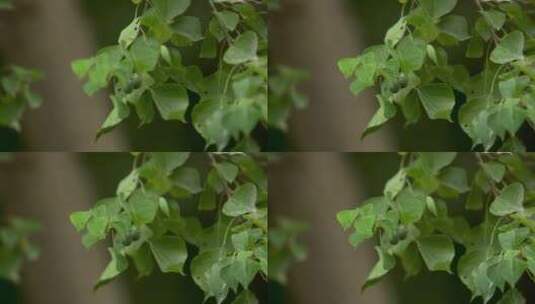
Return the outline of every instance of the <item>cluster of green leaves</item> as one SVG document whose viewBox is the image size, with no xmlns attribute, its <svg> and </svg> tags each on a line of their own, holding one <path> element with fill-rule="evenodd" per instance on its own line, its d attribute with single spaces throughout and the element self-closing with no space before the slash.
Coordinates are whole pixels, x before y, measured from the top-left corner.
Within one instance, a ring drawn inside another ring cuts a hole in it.
<svg viewBox="0 0 535 304">
<path fill-rule="evenodd" d="M 379 260 L 372 270 L 364 287 L 370 286 L 391 271 L 399 260 L 407 277 L 416 275 L 425 267 L 430 271 L 445 271 L 457 276 L 472 293 L 474 299 L 480 297 L 485 304 L 492 299 L 501 298 L 499 303 L 526 303 L 522 295 L 516 288 L 517 283 L 524 273 L 535 279 L 535 174 L 532 166 L 535 155 L 501 154 L 465 154 L 462 162 L 468 169 L 455 165 L 456 153 L 412 153 L 402 155 L 401 169 L 385 184 L 383 195 L 366 200 L 358 208 L 342 211 L 336 217 L 344 230 L 353 230 L 348 242 L 357 247 L 363 241 L 375 236 Z"/>
<path fill-rule="evenodd" d="M 204 25 L 198 17 L 185 15 L 192 0 L 131 0 L 141 12 L 121 33 L 117 45 L 101 49 L 95 57 L 74 61 L 71 67 L 80 78 L 89 78 L 83 89 L 90 95 L 101 89 L 111 86 L 114 92 L 110 97 L 113 104 L 113 109 L 103 124 L 99 135 L 115 127 L 129 116 L 133 106 L 142 125 L 152 122 L 156 113 L 154 104 L 163 120 L 183 122 L 191 121 L 196 130 L 206 141 L 207 147 L 215 145 L 218 150 L 225 150 L 233 143 L 235 149 L 243 151 L 258 150 L 257 144 L 251 137 L 251 132 L 260 125 L 267 123 L 267 43 L 268 35 L 265 15 L 269 1 L 206 0 L 213 12 L 209 21 Z M 199 52 L 199 63 L 203 59 L 216 64 L 216 69 L 207 73 L 198 65 L 187 65 L 181 55 L 186 48 Z"/>
<path fill-rule="evenodd" d="M 43 77 L 40 71 L 27 69 L 17 66 L 12 66 L 0 71 L 0 126 L 12 128 L 16 130 L 20 130 L 20 120 L 24 112 L 29 108 L 34 109 L 40 106 L 42 102 L 41 97 L 30 90 L 30 86 L 34 82 L 39 80 Z"/>
<path fill-rule="evenodd" d="M 39 248 L 29 240 L 29 237 L 40 229 L 39 224 L 30 220 L 19 218 L 11 218 L 7 224 L 0 227 L 0 278 L 16 282 L 20 281 L 20 274 L 23 264 L 26 260 L 31 261 L 37 259 L 39 255 Z"/>
<path fill-rule="evenodd" d="M 97 287 L 108 282 L 127 270 L 132 262 L 140 277 L 152 274 L 155 263 L 163 273 L 190 274 L 195 282 L 205 293 L 206 299 L 213 298 L 220 304 L 233 292 L 236 296 L 233 303 L 256 303 L 255 295 L 248 289 L 255 276 L 267 277 L 267 180 L 264 170 L 257 160 L 243 153 L 230 153 L 198 154 L 207 157 L 209 165 L 202 167 L 208 171 L 201 174 L 199 170 L 188 165 L 189 153 L 149 153 L 135 154 L 134 170 L 118 184 L 116 196 L 98 201 L 92 210 L 77 212 L 71 215 L 71 221 L 77 231 L 84 232 L 82 242 L 88 248 L 97 242 L 111 237 L 112 244 L 109 248 L 111 261 L 100 277 Z"/>
<path fill-rule="evenodd" d="M 287 122 L 294 108 L 299 110 L 304 109 L 308 104 L 308 98 L 298 91 L 298 85 L 308 78 L 307 73 L 301 70 L 292 68 L 285 66 L 278 66 L 274 71 L 270 71 L 269 80 L 268 122 L 270 127 L 287 131 Z"/>
<path fill-rule="evenodd" d="M 532 126 L 535 121 L 535 94 L 534 43 L 535 23 L 530 13 L 533 8 L 534 1 L 490 0 L 475 0 L 471 2 L 478 13 L 474 21 L 453 12 L 458 3 L 458 0 L 399 0 L 403 7 L 402 18 L 388 30 L 383 44 L 368 48 L 359 57 L 341 59 L 338 64 L 341 71 L 347 78 L 355 78 L 351 85 L 351 90 L 355 95 L 376 84 L 380 85 L 378 100 L 380 108 L 370 122 L 364 136 L 375 131 L 397 115 L 401 111 L 408 125 L 418 122 L 425 113 L 429 119 L 455 120 L 473 141 L 474 148 L 480 146 L 486 150 L 523 150 L 523 143 L 515 136 L 524 124 Z M 470 74 L 466 65 L 451 63 L 447 57 L 460 48 L 464 48 L 467 60 L 478 60 L 483 68 Z M 458 113 L 453 109 L 460 107 Z"/>
<path fill-rule="evenodd" d="M 295 263 L 302 262 L 307 258 L 307 253 L 306 246 L 299 241 L 299 237 L 308 230 L 308 225 L 292 219 L 281 217 L 277 219 L 277 225 L 269 228 L 269 279 L 284 285 L 287 281 L 287 275 L 289 270 Z"/>
</svg>

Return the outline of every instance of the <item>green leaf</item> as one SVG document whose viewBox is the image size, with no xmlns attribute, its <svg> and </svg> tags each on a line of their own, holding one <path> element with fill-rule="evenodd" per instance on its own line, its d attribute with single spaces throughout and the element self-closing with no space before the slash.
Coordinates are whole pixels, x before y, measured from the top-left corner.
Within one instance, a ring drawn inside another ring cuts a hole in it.
<svg viewBox="0 0 535 304">
<path fill-rule="evenodd" d="M 418 252 L 416 245 L 412 243 L 403 251 L 399 255 L 400 260 L 403 268 L 406 274 L 405 279 L 412 277 L 418 274 L 421 270 L 423 265 L 422 260 Z"/>
<path fill-rule="evenodd" d="M 138 276 L 139 278 L 144 277 L 149 275 L 153 272 L 154 266 L 154 262 L 149 245 L 145 244 L 136 251 L 132 253 L 129 253 L 139 274 Z"/>
<path fill-rule="evenodd" d="M 412 91 L 400 104 L 403 115 L 406 120 L 406 126 L 410 125 L 415 124 L 419 121 L 421 116 L 422 110 L 419 99 L 415 91 Z"/>
<path fill-rule="evenodd" d="M 159 266 L 162 272 L 167 273 L 179 273 L 183 274 L 183 267 L 188 255 L 187 252 L 186 244 L 181 237 L 173 236 L 164 236 L 150 240 L 150 247 Z"/>
<path fill-rule="evenodd" d="M 456 15 L 451 15 L 444 18 L 439 25 L 440 28 L 443 33 L 454 38 L 458 41 L 463 41 L 469 39 L 470 35 L 468 31 L 468 23 L 465 17 Z"/>
<path fill-rule="evenodd" d="M 487 258 L 487 250 L 484 248 L 472 248 L 466 252 L 459 260 L 457 268 L 458 273 L 461 280 L 472 292 L 475 292 L 476 286 L 474 275 L 480 266 Z M 484 278 L 478 278 L 488 280 L 485 273 Z M 490 286 L 490 279 L 489 284 Z"/>
<path fill-rule="evenodd" d="M 97 134 L 97 139 L 103 134 L 108 132 L 119 124 L 124 120 L 129 117 L 130 113 L 130 109 L 126 105 L 118 103 L 114 103 L 116 105 L 108 115 L 99 130 Z"/>
<path fill-rule="evenodd" d="M 426 199 L 426 204 L 427 208 L 433 215 L 438 216 L 437 204 L 435 200 L 430 196 L 427 196 Z"/>
<path fill-rule="evenodd" d="M 393 177 L 386 183 L 384 191 L 384 195 L 390 200 L 394 200 L 395 198 L 404 187 L 406 182 L 407 175 L 405 170 L 402 169 L 397 172 L 397 174 Z"/>
<path fill-rule="evenodd" d="M 158 209 L 158 196 L 152 193 L 141 190 L 136 190 L 131 196 L 128 202 L 129 209 L 132 217 L 133 222 L 137 225 L 141 225 L 151 223 L 154 219 L 157 213 Z"/>
<path fill-rule="evenodd" d="M 241 185 L 236 189 L 225 203 L 222 210 L 224 214 L 229 216 L 234 217 L 242 215 L 256 211 L 257 190 L 256 186 L 250 182 L 245 184 Z"/>
<path fill-rule="evenodd" d="M 496 287 L 488 275 L 489 271 L 489 267 L 488 262 L 483 262 L 478 266 L 474 269 L 474 273 L 472 274 L 473 280 L 473 290 L 472 290 L 474 298 L 479 296 L 483 298 L 483 302 L 486 303 L 491 299 L 495 291 Z"/>
<path fill-rule="evenodd" d="M 258 38 L 255 32 L 247 31 L 236 38 L 234 42 L 224 54 L 224 60 L 227 64 L 236 65 L 248 62 L 257 59 L 258 42 Z"/>
<path fill-rule="evenodd" d="M 240 134 L 248 134 L 252 132 L 258 123 L 261 119 L 262 121 L 264 113 L 262 113 L 260 109 L 253 107 L 252 108 L 250 103 L 244 102 L 245 103 L 233 104 L 227 108 L 222 120 L 223 125 L 229 132 L 234 138 L 238 138 Z"/>
<path fill-rule="evenodd" d="M 436 19 L 441 17 L 449 13 L 454 9 L 457 4 L 457 0 L 421 0 L 421 4 L 427 11 L 430 15 Z"/>
<path fill-rule="evenodd" d="M 353 227 L 355 231 L 350 235 L 349 240 L 350 244 L 354 247 L 359 246 L 361 242 L 370 238 L 373 236 L 377 220 L 386 212 L 386 207 L 389 202 L 386 198 L 382 197 L 374 197 L 369 199 L 362 203 L 362 207 L 358 208 L 358 215 L 354 223 Z"/>
<path fill-rule="evenodd" d="M 89 59 L 84 59 L 76 60 L 72 62 L 71 67 L 73 71 L 77 76 L 78 78 L 82 78 L 86 76 L 89 70 L 94 64 L 94 59 L 92 58 L 87 58 Z"/>
<path fill-rule="evenodd" d="M 515 31 L 508 34 L 502 38 L 496 48 L 492 51 L 490 59 L 495 63 L 500 64 L 505 64 L 514 61 L 523 59 L 523 54 L 525 41 L 524 34 L 519 31 Z"/>
<path fill-rule="evenodd" d="M 221 106 L 219 102 L 210 100 L 205 100 L 196 105 L 193 110 L 192 118 L 195 128 L 203 137 L 207 142 L 207 147 L 213 144 L 217 145 L 218 150 L 223 150 L 228 143 L 230 136 L 229 132 L 223 126 L 222 122 L 223 118 L 223 114 L 221 110 Z"/>
<path fill-rule="evenodd" d="M 514 183 L 505 187 L 492 203 L 490 207 L 490 212 L 497 216 L 503 216 L 518 212 L 522 212 L 524 210 L 523 206 L 524 198 L 524 188 L 522 184 L 518 183 Z"/>
<path fill-rule="evenodd" d="M 230 31 L 234 31 L 236 28 L 240 20 L 239 15 L 231 11 L 225 10 L 224 11 L 218 12 L 217 11 L 216 15 L 221 21 L 226 28 Z"/>
<path fill-rule="evenodd" d="M 99 280 L 95 288 L 96 289 L 105 284 L 127 270 L 128 266 L 128 260 L 114 249 L 109 249 L 112 259 L 107 266 L 104 271 L 101 275 Z"/>
<path fill-rule="evenodd" d="M 457 156 L 457 152 L 423 152 L 420 156 L 421 162 L 427 171 L 431 174 L 436 174 L 449 165 L 454 161 Z"/>
<path fill-rule="evenodd" d="M 164 120 L 177 120 L 182 122 L 186 122 L 185 117 L 186 112 L 189 106 L 189 97 L 186 89 L 180 85 L 174 84 L 166 84 L 155 87 L 151 91 L 152 96 L 161 115 Z"/>
<path fill-rule="evenodd" d="M 455 255 L 453 243 L 450 238 L 444 235 L 431 235 L 433 236 L 421 237 L 417 242 L 418 247 L 426 265 L 430 271 L 442 271 L 451 272 L 451 263 Z"/>
<path fill-rule="evenodd" d="M 382 54 L 386 52 L 384 48 L 379 46 L 374 46 L 365 50 L 363 54 L 358 59 L 357 57 L 358 62 L 355 68 L 356 79 L 352 82 L 350 87 L 351 91 L 354 95 L 358 95 L 365 89 L 374 85 L 376 76 L 380 62 L 381 58 L 383 58 Z M 342 72 L 349 67 L 341 67 L 343 68 Z M 352 64 L 350 62 L 346 63 Z"/>
<path fill-rule="evenodd" d="M 159 13 L 167 20 L 171 20 L 177 16 L 183 14 L 187 10 L 191 3 L 191 0 L 152 0 L 153 4 Z"/>
<path fill-rule="evenodd" d="M 498 304 L 525 304 L 526 300 L 520 292 L 515 288 L 510 288 L 504 295 L 497 303 Z"/>
<path fill-rule="evenodd" d="M 130 25 L 127 26 L 121 33 L 119 37 L 119 44 L 125 49 L 127 49 L 135 40 L 138 36 L 140 29 L 140 19 L 138 18 L 134 18 Z"/>
<path fill-rule="evenodd" d="M 231 240 L 232 238 L 232 243 L 235 249 L 239 251 L 246 251 L 250 248 L 251 244 L 252 231 L 248 230 L 246 230 L 232 235 Z"/>
<path fill-rule="evenodd" d="M 529 270 L 531 274 L 535 274 L 535 246 L 532 244 L 530 244 L 525 246 L 524 247 L 522 251 L 522 252 L 525 257 L 527 261 Z"/>
<path fill-rule="evenodd" d="M 396 106 L 392 103 L 386 100 L 380 96 L 376 96 L 379 100 L 380 106 L 379 110 L 375 113 L 368 125 L 366 129 L 362 135 L 362 138 L 364 138 L 381 127 L 385 124 L 397 114 L 397 110 Z"/>
<path fill-rule="evenodd" d="M 232 260 L 229 265 L 222 269 L 222 277 L 225 281 L 229 282 L 230 287 L 235 290 L 239 287 L 237 286 L 240 285 L 244 288 L 249 288 L 250 284 L 256 275 L 257 271 L 259 271 L 259 265 L 252 257 L 252 252 L 248 251 L 240 251 Z"/>
<path fill-rule="evenodd" d="M 512 135 L 516 134 L 524 122 L 526 115 L 524 111 L 518 104 L 518 103 L 510 99 L 509 99 L 494 108 L 494 112 L 488 117 L 488 125 L 500 138 L 504 139 L 507 133 Z"/>
<path fill-rule="evenodd" d="M 183 16 L 179 18 L 172 26 L 173 31 L 181 36 L 186 38 L 190 41 L 195 42 L 202 40 L 203 38 L 201 26 L 199 19 L 196 17 L 187 16 Z"/>
<path fill-rule="evenodd" d="M 430 84 L 421 87 L 417 90 L 418 94 L 423 105 L 427 113 L 429 118 L 434 119 L 445 119 L 451 122 L 451 113 L 455 105 L 455 98 L 454 93 L 451 87 L 445 84 Z"/>
<path fill-rule="evenodd" d="M 127 200 L 137 187 L 139 179 L 139 174 L 137 170 L 133 170 L 132 172 L 119 183 L 117 190 L 117 196 L 123 200 Z"/>
<path fill-rule="evenodd" d="M 426 206 L 426 198 L 424 194 L 419 192 L 414 191 L 409 189 L 405 189 L 400 192 L 396 200 L 397 205 L 399 209 L 400 219 L 403 224 L 411 224 L 416 222 L 420 220 L 425 210 Z"/>
<path fill-rule="evenodd" d="M 187 192 L 187 197 L 190 194 L 196 194 L 201 192 L 202 188 L 201 184 L 200 177 L 198 170 L 194 168 L 185 167 L 181 167 L 176 170 L 171 176 L 174 185 L 182 190 Z M 181 193 L 174 193 L 180 196 Z"/>
<path fill-rule="evenodd" d="M 407 23 L 405 18 L 401 18 L 398 22 L 387 31 L 385 38 L 385 42 L 388 46 L 393 47 L 395 47 L 400 40 L 402 39 L 405 34 L 407 27 Z"/>
<path fill-rule="evenodd" d="M 168 201 L 163 197 L 160 197 L 159 200 L 159 208 L 166 216 L 170 216 L 170 210 Z"/>
<path fill-rule="evenodd" d="M 103 134 L 107 132 L 115 127 L 130 115 L 130 108 L 125 104 L 120 101 L 113 95 L 111 98 L 114 106 L 112 110 L 108 115 L 97 134 L 97 139 Z"/>
<path fill-rule="evenodd" d="M 400 64 L 401 70 L 406 73 L 409 73 L 421 69 L 425 61 L 427 53 L 427 49 L 425 41 L 417 38 L 413 38 L 410 36 L 406 36 L 398 44 L 396 49 Z"/>
<path fill-rule="evenodd" d="M 496 30 L 500 30 L 504 25 L 506 20 L 506 15 L 502 12 L 495 10 L 490 10 L 486 11 L 481 11 L 481 13 L 484 17 L 487 22 Z"/>
<path fill-rule="evenodd" d="M 527 267 L 526 263 L 522 259 L 518 257 L 518 253 L 514 251 L 505 251 L 505 252 L 498 263 L 489 268 L 489 278 L 495 282 L 497 286 L 502 287 L 506 282 L 512 287 L 516 286 L 517 283 Z"/>
<path fill-rule="evenodd" d="M 195 282 L 206 294 L 206 298 L 215 297 L 220 304 L 228 294 L 228 287 L 225 281 L 221 277 L 221 272 L 222 258 L 220 255 L 220 249 L 210 250 L 201 253 L 192 260 L 191 265 L 191 272 Z"/>
<path fill-rule="evenodd" d="M 109 222 L 107 218 L 102 216 L 93 216 L 88 220 L 87 225 L 88 234 L 93 238 L 96 240 L 101 240 L 105 238 L 106 232 Z"/>
<path fill-rule="evenodd" d="M 141 36 L 140 35 L 133 43 L 130 49 L 130 54 L 135 67 L 136 71 L 141 73 L 146 72 L 152 71 L 156 66 L 158 62 L 160 54 L 160 43 L 154 39 Z"/>
<path fill-rule="evenodd" d="M 394 257 L 390 255 L 379 247 L 375 247 L 376 250 L 379 256 L 379 260 L 373 268 L 367 278 L 363 290 L 373 285 L 394 268 L 396 262 Z"/>
<path fill-rule="evenodd" d="M 526 240 L 530 233 L 530 229 L 523 227 L 525 228 L 518 228 L 503 232 L 498 235 L 498 239 L 501 246 L 503 250 L 518 250 L 522 243 Z"/>
<path fill-rule="evenodd" d="M 345 78 L 348 78 L 352 76 L 355 72 L 360 61 L 360 59 L 358 58 L 344 58 L 338 61 L 338 67 L 340 71 L 341 71 Z"/>
<path fill-rule="evenodd" d="M 453 194 L 456 195 L 467 192 L 470 188 L 468 186 L 466 170 L 462 168 L 455 167 L 451 167 L 446 169 L 441 173 L 440 178 L 442 185 L 448 189 L 448 190 L 453 191 Z"/>
<path fill-rule="evenodd" d="M 522 76 L 520 77 L 515 77 L 504 80 L 499 83 L 499 88 L 500 92 L 504 98 L 518 98 L 522 96 L 524 91 L 530 82 L 530 79 L 526 76 Z"/>
<path fill-rule="evenodd" d="M 219 163 L 215 166 L 218 172 L 228 183 L 233 183 L 236 178 L 239 172 L 239 168 L 235 165 L 229 162 L 221 162 L 223 163 Z"/>
<path fill-rule="evenodd" d="M 503 164 L 496 162 L 493 161 L 482 164 L 482 167 L 485 173 L 497 183 L 501 182 L 505 174 L 506 170 L 505 166 Z"/>
<path fill-rule="evenodd" d="M 354 223 L 354 229 L 355 229 L 354 233 L 350 235 L 349 240 L 350 244 L 354 247 L 358 247 L 363 241 L 368 239 L 372 237 L 374 233 L 374 229 L 377 217 L 377 215 L 371 212 L 364 212 L 358 216 Z"/>
<path fill-rule="evenodd" d="M 349 229 L 353 224 L 359 213 L 359 209 L 348 209 L 350 210 L 346 210 L 340 211 L 337 215 L 337 220 L 338 222 L 343 228 L 345 230 Z"/>
<path fill-rule="evenodd" d="M 85 229 L 85 225 L 86 226 L 88 221 L 92 214 L 91 211 L 79 211 L 81 212 L 76 212 L 71 214 L 70 216 L 70 220 L 72 224 L 78 232 L 80 232 Z"/>
<path fill-rule="evenodd" d="M 189 152 L 156 152 L 151 154 L 151 158 L 150 162 L 156 166 L 161 169 L 167 174 L 171 173 L 172 171 L 185 164 L 189 158 L 190 154 Z"/>
</svg>

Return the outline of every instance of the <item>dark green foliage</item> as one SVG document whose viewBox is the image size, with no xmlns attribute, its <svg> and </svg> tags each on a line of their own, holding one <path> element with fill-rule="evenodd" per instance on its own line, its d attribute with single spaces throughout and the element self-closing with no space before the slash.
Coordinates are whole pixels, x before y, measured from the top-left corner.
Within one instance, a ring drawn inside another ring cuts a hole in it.
<svg viewBox="0 0 535 304">
<path fill-rule="evenodd" d="M 535 118 L 533 48 L 535 24 L 530 14 L 534 3 L 530 1 L 473 1 L 473 9 L 477 11 L 476 19 L 469 19 L 455 13 L 458 0 L 399 0 L 403 8 L 401 19 L 389 29 L 382 45 L 372 46 L 355 58 L 346 58 L 339 61 L 338 66 L 346 78 L 353 79 L 350 90 L 356 95 L 369 87 L 379 84 L 378 100 L 380 108 L 371 121 L 364 135 L 371 133 L 399 114 L 405 118 L 407 125 L 414 124 L 426 116 L 431 120 L 439 119 L 457 123 L 473 141 L 474 148 L 478 146 L 486 150 L 523 150 L 523 144 L 516 136 L 522 125 L 533 125 Z M 450 55 L 460 48 L 464 48 L 467 61 L 479 61 L 483 69 L 469 72 L 467 66 L 451 62 Z M 453 111 L 460 106 L 459 112 Z"/>
<path fill-rule="evenodd" d="M 206 24 L 197 17 L 187 15 L 191 0 L 163 1 L 133 0 L 137 6 L 135 19 L 122 32 L 116 45 L 101 49 L 95 57 L 72 62 L 73 71 L 80 77 L 89 79 L 83 88 L 89 96 L 97 91 L 111 86 L 113 92 L 110 98 L 113 104 L 113 109 L 103 124 L 99 135 L 112 129 L 135 111 L 142 125 L 152 122 L 157 112 L 163 119 L 185 123 L 189 121 L 206 141 L 206 147 L 215 146 L 219 151 L 236 147 L 258 150 L 257 143 L 249 136 L 256 127 L 267 123 L 267 28 L 265 18 L 268 0 L 253 2 L 223 0 L 206 0 L 210 5 L 212 16 Z M 217 67 L 216 71 L 204 72 L 200 65 L 187 65 L 182 59 L 181 52 L 187 48 L 199 50 L 199 61 L 213 62 Z M 197 104 L 192 103 L 193 99 L 201 99 Z"/>
<path fill-rule="evenodd" d="M 0 9 L 11 9 L 13 8 L 13 4 L 12 4 L 11 0 L 0 0 Z"/>
<path fill-rule="evenodd" d="M 12 281 L 13 282 L 19 282 L 21 269 L 25 261 L 32 261 L 38 258 L 39 254 L 39 250 L 29 239 L 29 237 L 40 229 L 39 225 L 35 222 L 30 220 L 19 218 L 11 218 L 7 224 L 0 227 L 0 278 Z"/>
<path fill-rule="evenodd" d="M 30 85 L 35 82 L 40 80 L 44 77 L 40 71 L 27 69 L 15 65 L 7 67 L 0 68 L 0 126 L 14 129 L 18 131 L 21 130 L 20 121 L 24 112 L 29 108 L 34 109 L 40 106 L 42 102 L 41 97 L 37 95 L 30 90 Z M 14 7 L 10 0 L 0 0 L 0 10 L 5 9 L 13 9 Z"/>
<path fill-rule="evenodd" d="M 161 272 L 192 276 L 195 282 L 205 293 L 206 299 L 214 298 L 218 304 L 235 294 L 235 303 L 255 303 L 255 296 L 248 288 L 253 279 L 258 276 L 267 277 L 267 180 L 263 169 L 255 159 L 243 153 L 224 153 L 204 154 L 208 163 L 207 170 L 198 170 L 189 159 L 189 153 L 136 153 L 132 172 L 118 184 L 116 196 L 98 201 L 93 209 L 71 214 L 71 221 L 76 230 L 83 233 L 82 242 L 87 248 L 104 239 L 111 239 L 112 245 L 109 249 L 111 260 L 99 279 L 97 287 L 114 279 L 130 267 L 134 267 L 141 277 L 150 275 L 157 267 Z M 192 200 L 197 202 L 194 214 L 184 211 Z M 197 250 L 187 250 L 194 246 Z"/>
<path fill-rule="evenodd" d="M 270 73 L 269 82 L 269 100 L 268 104 L 269 122 L 269 126 L 286 131 L 287 129 L 287 122 L 293 109 L 304 109 L 308 103 L 308 99 L 299 92 L 297 86 L 306 79 L 308 76 L 306 72 L 285 66 L 278 66 L 275 70 Z"/>
<path fill-rule="evenodd" d="M 11 67 L 0 70 L 0 126 L 12 128 L 16 130 L 20 130 L 20 120 L 24 112 L 29 108 L 34 109 L 40 106 L 42 101 L 41 98 L 30 90 L 30 85 L 34 82 L 40 80 L 43 76 L 39 71 L 26 69 L 16 66 L 11 66 Z"/>
<path fill-rule="evenodd" d="M 363 241 L 375 237 L 379 261 L 372 270 L 364 289 L 382 278 L 399 262 L 408 277 L 416 275 L 425 268 L 431 271 L 445 271 L 458 277 L 472 293 L 473 299 L 482 298 L 485 303 L 505 292 L 501 303 L 524 303 L 523 297 L 516 289 L 517 282 L 525 272 L 533 278 L 535 271 L 535 207 L 534 203 L 535 179 L 533 168 L 534 154 L 484 154 L 466 155 L 472 164 L 467 162 L 456 164 L 456 153 L 403 153 L 399 172 L 386 183 L 383 194 L 363 202 L 358 208 L 342 211 L 336 217 L 344 230 L 352 231 L 348 241 L 355 247 Z M 479 219 L 474 221 L 476 213 Z M 457 203 L 464 202 L 464 206 Z"/>
<path fill-rule="evenodd" d="M 269 228 L 269 279 L 280 283 L 281 284 L 286 284 L 287 280 L 287 274 L 289 270 L 295 263 L 304 261 L 307 256 L 306 248 L 299 240 L 300 235 L 304 233 L 308 228 L 307 224 L 283 217 L 277 219 L 277 225 Z"/>
</svg>

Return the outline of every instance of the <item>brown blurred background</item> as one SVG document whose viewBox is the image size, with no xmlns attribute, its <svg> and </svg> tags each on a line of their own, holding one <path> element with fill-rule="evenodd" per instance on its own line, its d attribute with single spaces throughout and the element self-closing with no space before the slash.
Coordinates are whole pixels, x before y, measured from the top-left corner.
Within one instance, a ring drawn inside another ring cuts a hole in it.
<svg viewBox="0 0 535 304">
<path fill-rule="evenodd" d="M 270 223 L 274 222 L 279 215 L 302 221 L 311 227 L 302 242 L 308 247 L 308 257 L 306 262 L 298 264 L 290 274 L 287 289 L 281 299 L 277 302 L 270 299 L 270 303 L 318 304 L 323 303 L 341 304 L 352 303 L 368 303 L 379 304 L 394 303 L 392 297 L 387 294 L 391 291 L 387 284 L 382 284 L 377 288 L 371 289 L 365 294 L 360 294 L 360 286 L 363 284 L 370 266 L 374 263 L 373 249 L 367 246 L 356 253 L 348 243 L 335 218 L 337 211 L 355 206 L 355 202 L 365 198 L 365 190 L 359 180 L 365 176 L 358 176 L 351 169 L 349 156 L 337 153 L 316 153 L 286 153 L 269 168 L 269 183 Z M 271 296 L 280 292 L 273 283 L 269 292 Z"/>
<path fill-rule="evenodd" d="M 363 45 L 362 33 L 354 14 L 346 1 L 334 0 L 330 1 L 318 0 L 281 0 L 282 8 L 273 14 L 270 20 L 270 64 L 283 64 L 303 69 L 311 75 L 309 80 L 303 86 L 304 92 L 310 99 L 309 109 L 297 113 L 289 126 L 288 151 L 377 151 L 392 150 L 396 147 L 391 138 L 392 134 L 387 130 L 363 143 L 358 140 L 360 130 L 364 129 L 376 109 L 370 93 L 356 99 L 350 94 L 347 83 L 336 67 L 337 60 L 345 56 L 354 55 Z"/>
</svg>

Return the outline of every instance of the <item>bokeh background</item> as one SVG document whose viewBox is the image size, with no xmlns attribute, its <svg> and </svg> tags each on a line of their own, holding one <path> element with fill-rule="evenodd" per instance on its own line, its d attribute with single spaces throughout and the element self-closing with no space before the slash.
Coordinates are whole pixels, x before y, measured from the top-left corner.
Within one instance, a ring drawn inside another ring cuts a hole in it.
<svg viewBox="0 0 535 304">
<path fill-rule="evenodd" d="M 397 153 L 317 153 L 281 153 L 268 169 L 270 182 L 269 187 L 270 225 L 275 224 L 276 219 L 283 216 L 309 224 L 309 231 L 302 236 L 302 244 L 308 247 L 308 257 L 306 261 L 294 265 L 289 273 L 288 283 L 284 286 L 274 282 L 269 283 L 270 304 L 426 304 L 474 303 L 482 304 L 481 299 L 470 302 L 471 295 L 458 278 L 443 272 L 432 272 L 424 271 L 414 278 L 406 280 L 399 264 L 383 281 L 361 293 L 361 288 L 377 259 L 373 246 L 373 241 L 368 241 L 355 250 L 347 240 L 348 236 L 336 221 L 336 214 L 341 210 L 355 207 L 368 198 L 382 194 L 385 183 L 398 171 L 400 158 Z M 525 274 L 518 287 L 527 299 L 527 303 L 535 303 L 535 291 L 532 280 Z M 474 173 L 475 156 L 471 153 L 463 153 L 456 160 L 457 164 L 468 169 L 469 179 Z M 460 200 L 449 205 L 451 212 L 464 212 L 464 196 L 460 196 Z M 481 221 L 481 214 L 473 213 L 466 214 L 471 222 L 476 223 Z"/>
<path fill-rule="evenodd" d="M 93 287 L 109 260 L 105 241 L 87 251 L 81 244 L 81 236 L 69 222 L 69 215 L 75 211 L 88 210 L 99 199 L 115 195 L 118 182 L 131 171 L 133 157 L 128 153 L 13 153 L 8 161 L 0 161 L 0 221 L 12 216 L 20 216 L 38 221 L 43 229 L 32 238 L 41 249 L 41 255 L 38 260 L 24 265 L 21 282 L 18 286 L 0 279 L 0 304 L 52 304 L 65 303 L 88 304 L 132 304 L 203 303 L 204 295 L 189 276 L 182 276 L 162 273 L 156 269 L 151 276 L 139 280 L 132 267 L 118 279 L 94 292 Z M 261 304 L 267 304 L 267 286 L 264 280 L 257 278 L 251 285 Z M 194 153 L 190 160 L 202 173 L 209 163 L 204 153 Z M 196 211 L 197 201 L 193 200 L 181 201 L 182 212 L 193 215 Z M 216 300 L 210 299 L 206 304 L 214 304 Z M 195 249 L 190 247 L 190 253 L 194 253 Z M 231 298 L 223 304 L 231 303 Z"/>
<path fill-rule="evenodd" d="M 281 0 L 282 5 L 279 11 L 272 15 L 270 26 L 270 65 L 284 64 L 299 68 L 309 72 L 310 78 L 302 87 L 302 91 L 310 98 L 310 104 L 308 109 L 295 114 L 291 121 L 288 134 L 274 130 L 269 134 L 270 146 L 277 151 L 467 151 L 471 151 L 471 141 L 459 127 L 446 121 L 431 121 L 427 119 L 405 129 L 403 120 L 399 117 L 378 132 L 361 141 L 360 136 L 378 107 L 374 90 L 370 89 L 358 97 L 353 96 L 349 89 L 350 82 L 345 79 L 338 70 L 336 64 L 339 59 L 356 55 L 369 46 L 383 43 L 385 33 L 400 17 L 400 1 L 354 0 Z M 468 60 L 463 57 L 465 51 L 464 46 L 454 49 L 450 60 L 467 65 L 473 74 L 481 68 L 478 60 Z M 476 13 L 475 1 L 458 1 L 457 12 L 469 16 Z M 526 126 L 521 132 L 521 138 L 532 147 L 535 141 L 534 132 Z M 454 117 L 458 110 L 458 106 L 454 111 Z"/>
<path fill-rule="evenodd" d="M 111 108 L 111 103 L 107 97 L 107 91 L 91 97 L 86 96 L 82 90 L 83 82 L 77 79 L 71 70 L 70 64 L 73 60 L 92 56 L 99 49 L 116 43 L 120 33 L 134 18 L 135 8 L 131 0 L 56 0 L 52 1 L 34 0 L 14 0 L 15 10 L 0 12 L 0 64 L 14 64 L 42 70 L 47 77 L 33 87 L 44 98 L 42 108 L 26 113 L 23 119 L 23 130 L 20 134 L 8 129 L 0 129 L 0 151 L 128 151 L 132 150 L 165 151 L 179 150 L 186 151 L 205 151 L 204 142 L 191 125 L 163 121 L 159 116 L 152 124 L 138 128 L 139 120 L 133 114 L 126 122 L 110 133 L 95 141 L 96 132 Z M 207 72 L 214 68 L 214 61 L 198 59 L 198 48 L 185 48 L 182 53 L 185 64 L 198 64 Z M 193 1 L 186 14 L 197 16 L 204 20 L 212 16 L 207 1 Z M 255 138 L 263 142 L 267 135 L 260 128 L 255 133 Z"/>
</svg>

